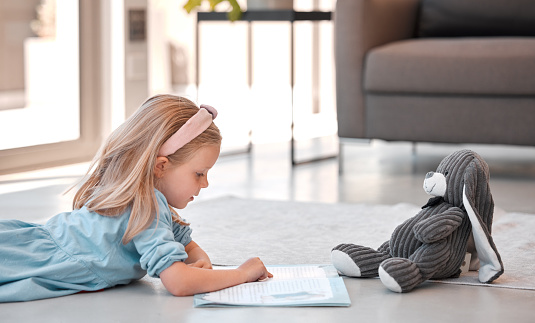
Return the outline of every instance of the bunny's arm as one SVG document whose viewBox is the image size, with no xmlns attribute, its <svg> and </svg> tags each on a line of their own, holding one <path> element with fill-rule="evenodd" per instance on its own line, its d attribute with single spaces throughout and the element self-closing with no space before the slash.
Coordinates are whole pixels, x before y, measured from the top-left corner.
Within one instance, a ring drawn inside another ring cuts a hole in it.
<svg viewBox="0 0 535 323">
<path fill-rule="evenodd" d="M 433 215 L 417 223 L 413 228 L 416 239 L 424 243 L 432 243 L 445 238 L 448 236 L 459 227 L 466 215 L 459 207 L 451 207 L 444 211 Z"/>
</svg>

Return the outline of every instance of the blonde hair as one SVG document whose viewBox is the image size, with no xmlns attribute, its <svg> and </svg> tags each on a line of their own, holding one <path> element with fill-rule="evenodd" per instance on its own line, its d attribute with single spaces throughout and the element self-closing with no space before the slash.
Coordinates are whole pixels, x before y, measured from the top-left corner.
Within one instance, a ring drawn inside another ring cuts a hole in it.
<svg viewBox="0 0 535 323">
<path fill-rule="evenodd" d="M 128 243 L 134 237 L 148 227 L 158 215 L 158 205 L 154 190 L 156 185 L 154 171 L 158 151 L 165 141 L 189 120 L 200 109 L 191 101 L 181 97 L 170 95 L 157 95 L 144 102 L 138 110 L 110 135 L 94 158 L 84 179 L 74 198 L 73 208 L 79 209 L 85 206 L 89 211 L 93 211 L 105 216 L 119 216 L 130 207 L 131 213 L 127 228 L 123 237 L 123 244 Z M 219 130 L 213 122 L 207 130 L 171 155 L 167 156 L 172 166 L 176 166 L 187 162 L 197 150 L 206 145 L 219 145 L 222 139 Z M 173 219 L 176 223 L 181 221 L 175 210 L 170 207 L 174 215 Z"/>
</svg>

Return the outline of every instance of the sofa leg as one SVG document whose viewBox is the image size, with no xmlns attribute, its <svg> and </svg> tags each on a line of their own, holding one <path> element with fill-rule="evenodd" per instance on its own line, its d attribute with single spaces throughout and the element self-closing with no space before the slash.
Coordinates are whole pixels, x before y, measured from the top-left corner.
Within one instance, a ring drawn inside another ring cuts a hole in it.
<svg viewBox="0 0 535 323">
<path fill-rule="evenodd" d="M 344 157 L 343 152 L 343 143 L 340 137 L 339 144 L 338 161 L 339 175 L 342 175 L 343 173 L 343 161 Z"/>
<path fill-rule="evenodd" d="M 339 175 L 342 175 L 344 171 L 344 145 L 350 143 L 356 143 L 360 144 L 365 143 L 369 145 L 371 143 L 371 139 L 350 138 L 340 138 L 339 136 L 339 150 L 338 155 Z"/>
</svg>

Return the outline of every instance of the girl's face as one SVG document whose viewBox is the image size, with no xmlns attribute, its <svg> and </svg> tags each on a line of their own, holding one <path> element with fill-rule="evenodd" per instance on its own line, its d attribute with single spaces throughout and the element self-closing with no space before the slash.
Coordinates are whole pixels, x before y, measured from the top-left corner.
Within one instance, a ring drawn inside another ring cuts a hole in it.
<svg viewBox="0 0 535 323">
<path fill-rule="evenodd" d="M 189 202 L 194 200 L 194 196 L 197 196 L 202 188 L 208 187 L 208 172 L 214 165 L 220 153 L 220 145 L 208 145 L 199 149 L 191 159 L 185 163 L 181 165 L 173 167 L 166 157 L 158 157 L 155 172 L 157 178 L 159 178 L 157 188 L 166 198 L 169 204 L 174 207 L 180 209 L 184 209 Z"/>
</svg>

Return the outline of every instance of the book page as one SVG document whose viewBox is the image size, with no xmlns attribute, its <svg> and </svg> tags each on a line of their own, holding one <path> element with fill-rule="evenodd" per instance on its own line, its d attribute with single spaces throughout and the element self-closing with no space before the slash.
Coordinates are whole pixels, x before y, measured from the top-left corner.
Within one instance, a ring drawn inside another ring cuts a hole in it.
<svg viewBox="0 0 535 323">
<path fill-rule="evenodd" d="M 327 300 L 333 298 L 333 292 L 329 278 L 333 273 L 326 271 L 325 266 L 309 266 L 276 266 L 268 267 L 268 269 L 274 276 L 273 278 L 263 282 L 256 282 L 243 284 L 218 291 L 207 293 L 200 296 L 203 301 L 220 304 L 237 305 L 287 305 L 309 303 L 321 303 L 322 300 Z"/>
<path fill-rule="evenodd" d="M 301 302 L 306 301 L 316 301 L 328 299 L 333 296 L 329 280 L 325 279 L 306 278 L 289 280 L 285 279 L 277 280 L 275 279 L 264 282 L 259 282 L 243 284 L 228 288 L 215 292 L 205 294 L 201 299 L 218 303 L 233 304 L 291 304 L 297 301 Z"/>
<path fill-rule="evenodd" d="M 326 278 L 327 274 L 323 268 L 318 266 L 296 266 L 294 267 L 269 267 L 268 270 L 274 276 L 272 280 L 277 280 L 311 278 Z"/>
<path fill-rule="evenodd" d="M 268 271 L 275 276 L 269 280 L 242 284 L 232 287 L 213 292 L 197 294 L 194 297 L 194 307 L 251 306 L 350 306 L 351 302 L 342 278 L 338 274 L 337 270 L 331 265 L 291 265 L 287 266 L 267 266 Z M 232 269 L 237 267 L 215 267 L 214 269 Z"/>
</svg>

